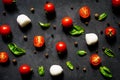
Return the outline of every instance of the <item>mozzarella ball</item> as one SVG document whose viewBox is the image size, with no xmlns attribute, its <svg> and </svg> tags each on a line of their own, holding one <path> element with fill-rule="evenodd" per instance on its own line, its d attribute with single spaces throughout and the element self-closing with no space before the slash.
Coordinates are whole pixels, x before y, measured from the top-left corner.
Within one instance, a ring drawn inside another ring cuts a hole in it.
<svg viewBox="0 0 120 80">
<path fill-rule="evenodd" d="M 31 23 L 31 19 L 27 16 L 23 14 L 19 15 L 17 18 L 17 22 L 21 27 L 25 27 L 26 26 L 30 23 Z"/>
<path fill-rule="evenodd" d="M 49 68 L 51 69 L 49 70 L 51 75 L 53 76 L 57 76 L 61 74 L 62 74 L 63 70 L 63 68 L 59 65 L 53 65 Z"/>
<path fill-rule="evenodd" d="M 87 33 L 85 36 L 86 41 L 87 45 L 93 45 L 98 42 L 98 36 L 94 33 Z"/>
</svg>

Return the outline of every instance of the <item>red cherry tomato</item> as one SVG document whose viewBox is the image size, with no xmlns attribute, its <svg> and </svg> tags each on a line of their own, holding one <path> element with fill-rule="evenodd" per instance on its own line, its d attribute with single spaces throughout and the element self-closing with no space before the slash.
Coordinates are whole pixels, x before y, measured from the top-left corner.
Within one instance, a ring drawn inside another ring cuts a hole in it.
<svg viewBox="0 0 120 80">
<path fill-rule="evenodd" d="M 79 9 L 79 13 L 80 17 L 84 18 L 88 18 L 90 15 L 90 8 L 88 6 L 84 6 Z"/>
<path fill-rule="evenodd" d="M 114 37 L 116 34 L 116 29 L 114 27 L 110 26 L 106 28 L 105 31 L 105 35 L 108 37 Z"/>
<path fill-rule="evenodd" d="M 9 5 L 13 3 L 13 0 L 2 0 L 3 3 L 7 5 Z"/>
<path fill-rule="evenodd" d="M 29 74 L 31 71 L 31 67 L 29 65 L 25 64 L 21 65 L 19 68 L 19 72 L 24 75 L 27 74 Z"/>
<path fill-rule="evenodd" d="M 0 28 L 0 34 L 4 36 L 5 35 L 7 35 L 11 33 L 11 30 L 9 25 L 5 24 L 3 25 L 1 25 Z"/>
<path fill-rule="evenodd" d="M 51 13 L 55 11 L 55 7 L 53 3 L 49 2 L 44 5 L 44 10 L 49 13 Z"/>
<path fill-rule="evenodd" d="M 120 5 L 120 0 L 112 0 L 112 6 L 117 7 L 119 7 Z"/>
<path fill-rule="evenodd" d="M 34 38 L 33 42 L 34 46 L 40 48 L 44 46 L 45 42 L 44 37 L 42 36 L 34 36 Z"/>
<path fill-rule="evenodd" d="M 56 43 L 56 48 L 57 52 L 64 53 L 67 49 L 66 43 L 61 41 Z"/>
<path fill-rule="evenodd" d="M 0 52 L 0 63 L 6 63 L 8 61 L 8 57 L 9 58 L 7 53 L 5 52 Z"/>
<path fill-rule="evenodd" d="M 97 66 L 100 65 L 101 61 L 101 59 L 99 55 L 97 54 L 92 54 L 90 57 L 90 62 L 93 66 Z"/>
<path fill-rule="evenodd" d="M 68 17 L 64 17 L 64 19 L 63 17 L 61 22 L 64 28 L 68 28 L 72 27 L 73 23 L 73 22 L 72 18 Z"/>
</svg>

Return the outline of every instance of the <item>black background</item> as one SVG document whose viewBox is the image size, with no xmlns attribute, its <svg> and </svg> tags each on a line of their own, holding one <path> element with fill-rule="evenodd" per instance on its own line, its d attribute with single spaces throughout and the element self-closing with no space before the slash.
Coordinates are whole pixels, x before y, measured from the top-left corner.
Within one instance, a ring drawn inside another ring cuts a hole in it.
<svg viewBox="0 0 120 80">
<path fill-rule="evenodd" d="M 43 7 L 46 2 L 46 0 L 17 0 L 16 5 L 10 6 L 11 7 L 7 7 L 3 5 L 1 0 L 0 1 L 0 25 L 5 24 L 9 24 L 11 27 L 13 38 L 12 37 L 12 42 L 17 44 L 18 46 L 23 48 L 27 51 L 25 55 L 19 57 L 15 57 L 9 50 L 7 46 L 8 41 L 7 43 L 1 36 L 0 39 L 0 51 L 4 51 L 8 52 L 9 56 L 9 63 L 6 65 L 1 65 L 0 63 L 0 80 L 89 80 L 107 80 L 100 74 L 99 70 L 92 67 L 89 62 L 89 58 L 91 54 L 95 53 L 96 50 L 98 50 L 98 54 L 102 59 L 102 65 L 108 66 L 113 74 L 113 78 L 110 80 L 120 80 L 120 55 L 118 47 L 120 43 L 119 38 L 120 40 L 120 31 L 119 33 L 120 28 L 118 26 L 117 22 L 120 22 L 120 9 L 117 9 L 117 11 L 113 11 L 111 4 L 111 0 L 99 0 L 99 2 L 96 2 L 96 0 L 49 0 L 49 1 L 54 3 L 55 4 L 56 12 L 56 17 L 51 19 L 47 19 L 44 11 Z M 76 24 L 82 26 L 85 30 L 85 34 L 79 36 L 75 37 L 65 34 L 63 30 L 62 29 L 61 23 L 61 19 L 66 16 L 70 16 L 73 20 L 75 25 Z M 86 5 L 90 7 L 91 11 L 91 18 L 88 26 L 81 22 L 78 12 L 79 8 L 84 5 Z M 101 29 L 103 32 L 104 30 L 107 25 L 107 23 L 111 23 L 109 24 L 117 29 L 117 34 L 116 39 L 110 42 L 106 40 L 105 36 L 100 34 Z M 28 27 L 28 28 L 24 30 L 19 27 L 16 21 L 17 16 L 22 13 L 25 14 L 30 17 L 31 21 L 32 19 L 32 24 L 26 27 Z M 44 36 L 45 40 L 45 44 L 46 46 L 44 50 L 37 50 L 37 55 L 32 52 L 36 49 L 33 45 L 33 37 L 36 35 L 40 35 Z M 98 46 L 90 48 L 86 45 L 85 39 L 85 35 L 87 33 L 92 33 L 90 32 L 98 34 L 99 39 Z M 54 64 L 58 64 L 62 66 L 64 70 L 64 71 L 63 75 L 59 78 L 54 78 L 50 76 L 49 71 L 50 66 Z M 55 49 L 55 43 L 59 41 L 63 41 L 66 42 L 67 46 L 68 53 L 63 58 L 59 57 Z M 33 74 L 27 77 L 22 77 L 19 72 L 18 69 L 20 65 L 25 63 L 29 65 L 33 68 Z M 102 46 L 112 49 L 114 52 L 116 57 L 114 58 L 110 58 L 105 55 L 102 50 Z M 105 12 L 108 14 L 108 18 L 103 21 L 98 21 L 94 18 L 94 14 L 97 13 L 102 13 Z M 38 25 L 38 21 L 45 22 L 49 22 L 52 24 L 50 28 L 44 30 Z M 79 70 L 74 69 L 73 71 L 69 70 L 66 66 L 66 61 L 71 61 L 75 67 L 78 66 L 80 67 Z M 37 70 L 39 65 L 40 67 L 42 64 L 45 68 L 45 76 L 41 77 L 39 76 Z M 77 50 L 81 50 L 82 49 L 86 51 L 87 51 L 87 55 L 83 57 L 78 56 L 76 53 Z M 34 14 L 30 12 L 30 11 L 31 6 L 35 8 L 35 12 Z M 17 65 L 12 64 L 12 59 L 14 59 L 14 57 L 17 61 Z M 25 35 L 29 36 L 28 37 L 28 41 L 24 41 L 23 36 Z M 50 54 L 48 59 L 46 59 L 44 55 L 46 53 Z M 76 40 L 78 43 L 78 47 L 74 47 L 74 43 Z M 85 72 L 82 71 L 83 67 L 86 67 L 87 71 Z M 6 10 L 6 16 L 3 16 L 2 12 Z M 53 29 L 53 25 L 56 25 L 56 30 Z M 50 36 L 53 34 L 54 38 Z M 71 10 L 71 7 L 73 7 L 73 10 Z"/>
</svg>

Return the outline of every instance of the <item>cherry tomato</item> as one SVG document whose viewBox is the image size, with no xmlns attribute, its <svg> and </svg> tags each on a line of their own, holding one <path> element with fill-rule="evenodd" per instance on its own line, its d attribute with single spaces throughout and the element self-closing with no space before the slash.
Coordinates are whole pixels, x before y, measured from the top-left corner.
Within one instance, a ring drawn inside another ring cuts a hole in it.
<svg viewBox="0 0 120 80">
<path fill-rule="evenodd" d="M 56 43 L 56 48 L 57 52 L 64 53 L 67 49 L 66 43 L 61 41 Z"/>
<path fill-rule="evenodd" d="M 9 58 L 7 53 L 5 52 L 0 52 L 0 63 L 6 63 L 8 61 L 8 57 Z"/>
<path fill-rule="evenodd" d="M 61 22 L 64 28 L 71 28 L 73 24 L 73 22 L 72 18 L 68 17 L 64 17 L 64 19 L 63 17 Z"/>
<path fill-rule="evenodd" d="M 7 35 L 11 33 L 11 30 L 9 25 L 5 24 L 4 24 L 0 26 L 0 34 L 4 36 L 5 35 Z"/>
<path fill-rule="evenodd" d="M 97 54 L 92 54 L 90 57 L 90 62 L 93 66 L 97 66 L 100 65 L 101 61 L 101 59 L 99 55 Z"/>
<path fill-rule="evenodd" d="M 19 68 L 19 72 L 24 75 L 27 74 L 29 74 L 31 71 L 31 67 L 29 65 L 25 64 L 21 65 Z"/>
<path fill-rule="evenodd" d="M 13 0 L 2 0 L 3 3 L 7 5 L 9 5 L 13 3 Z"/>
<path fill-rule="evenodd" d="M 119 7 L 120 5 L 120 0 L 112 0 L 112 6 L 117 7 Z"/>
<path fill-rule="evenodd" d="M 45 42 L 44 37 L 42 36 L 34 36 L 34 38 L 33 42 L 34 46 L 40 48 L 44 46 Z"/>
<path fill-rule="evenodd" d="M 108 37 L 114 37 L 116 34 L 116 29 L 114 27 L 110 26 L 106 28 L 105 31 L 105 35 Z"/>
<path fill-rule="evenodd" d="M 44 5 L 44 10 L 49 13 L 51 13 L 55 12 L 55 7 L 53 3 L 49 2 Z"/>
<path fill-rule="evenodd" d="M 90 15 L 90 8 L 88 6 L 84 6 L 79 9 L 79 13 L 80 17 L 84 18 L 88 18 Z"/>
</svg>

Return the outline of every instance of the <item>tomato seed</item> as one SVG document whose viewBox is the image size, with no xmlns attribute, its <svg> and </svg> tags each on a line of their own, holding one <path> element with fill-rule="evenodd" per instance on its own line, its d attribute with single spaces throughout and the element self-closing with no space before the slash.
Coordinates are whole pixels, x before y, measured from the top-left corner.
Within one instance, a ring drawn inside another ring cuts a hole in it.
<svg viewBox="0 0 120 80">
<path fill-rule="evenodd" d="M 25 34 L 23 37 L 26 42 L 28 39 L 28 38 Z"/>
<path fill-rule="evenodd" d="M 46 53 L 43 55 L 47 58 L 50 56 L 48 55 L 50 54 Z"/>
<path fill-rule="evenodd" d="M 53 25 L 53 29 L 56 29 L 56 25 Z"/>
<path fill-rule="evenodd" d="M 38 51 L 34 50 L 33 53 L 36 54 L 37 52 Z"/>
<path fill-rule="evenodd" d="M 84 66 L 83 71 L 86 72 L 86 68 Z"/>
<path fill-rule="evenodd" d="M 30 8 L 30 10 L 33 14 L 35 10 L 32 6 L 32 8 Z"/>
<path fill-rule="evenodd" d="M 13 64 L 17 64 L 17 60 L 15 59 L 12 60 Z"/>
<path fill-rule="evenodd" d="M 97 20 L 99 16 L 99 15 L 100 14 L 96 13 L 94 15 Z"/>
<path fill-rule="evenodd" d="M 78 46 L 78 42 L 75 41 L 74 44 L 76 48 Z"/>
</svg>

